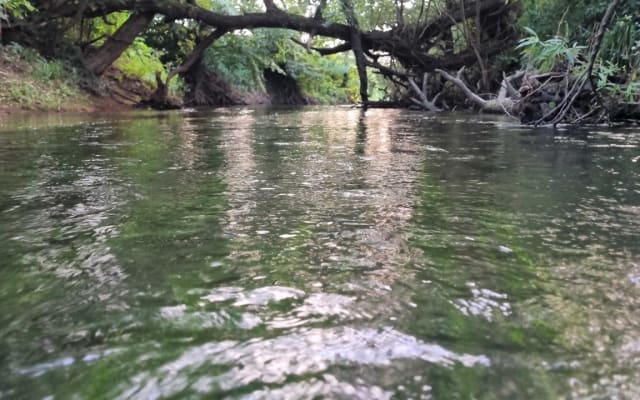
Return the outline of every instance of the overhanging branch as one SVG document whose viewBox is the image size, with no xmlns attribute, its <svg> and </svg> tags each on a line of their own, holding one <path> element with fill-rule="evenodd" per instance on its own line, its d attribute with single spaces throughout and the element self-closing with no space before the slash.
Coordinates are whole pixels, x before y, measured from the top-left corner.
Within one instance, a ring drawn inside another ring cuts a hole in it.
<svg viewBox="0 0 640 400">
<path fill-rule="evenodd" d="M 352 46 L 349 42 L 330 48 L 308 47 L 307 43 L 305 43 L 295 38 L 290 38 L 293 42 L 318 53 L 323 56 L 331 55 L 340 53 L 352 50 Z"/>
</svg>

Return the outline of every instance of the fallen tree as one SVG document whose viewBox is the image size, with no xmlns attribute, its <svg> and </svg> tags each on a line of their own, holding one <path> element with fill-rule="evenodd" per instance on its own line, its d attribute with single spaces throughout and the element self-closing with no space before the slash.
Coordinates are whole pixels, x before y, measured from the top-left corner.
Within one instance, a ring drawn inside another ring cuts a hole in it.
<svg viewBox="0 0 640 400">
<path fill-rule="evenodd" d="M 536 125 L 547 125 L 593 123 L 638 119 L 640 108 L 637 103 L 626 103 L 611 95 L 605 100 L 594 82 L 594 69 L 604 35 L 614 16 L 616 8 L 620 5 L 621 0 L 612 0 L 594 33 L 585 63 L 579 64 L 580 69 L 570 63 L 550 73 L 539 73 L 535 71 L 520 71 L 502 80 L 498 94 L 486 99 L 474 92 L 465 82 L 463 78 L 464 66 L 454 76 L 442 69 L 435 70 L 443 79 L 457 87 L 475 107 L 485 112 L 505 114 L 517 117 L 524 123 Z M 429 111 L 437 111 L 441 110 L 435 105 L 435 99 L 431 102 L 427 100 L 427 77 L 425 74 L 422 90 L 409 78 L 412 89 L 421 97 L 422 101 L 413 101 Z M 514 88 L 514 82 L 519 82 L 518 89 Z"/>
<path fill-rule="evenodd" d="M 615 115 L 624 117 L 637 111 L 632 105 L 616 107 L 600 98 L 593 82 L 593 70 L 603 36 L 621 0 L 612 0 L 593 38 L 584 69 L 578 74 L 571 67 L 543 75 L 532 70 L 517 72 L 509 76 L 490 67 L 491 58 L 516 44 L 517 35 L 512 26 L 518 10 L 517 0 L 448 0 L 415 2 L 413 19 L 405 17 L 404 2 L 393 1 L 397 14 L 395 20 L 364 29 L 360 23 L 352 0 L 320 0 L 313 13 L 294 13 L 286 9 L 286 3 L 265 0 L 261 3 L 250 3 L 259 8 L 238 14 L 226 14 L 201 7 L 193 1 L 169 0 L 114 0 L 33 1 L 39 10 L 20 26 L 23 31 L 53 21 L 75 21 L 93 18 L 103 18 L 115 12 L 129 12 L 131 17 L 101 47 L 88 50 L 85 56 L 86 67 L 96 75 L 101 75 L 152 21 L 160 15 L 167 24 L 176 21 L 193 21 L 199 25 L 196 43 L 180 64 L 171 69 L 164 80 L 158 75 L 157 89 L 148 103 L 161 109 L 170 104 L 167 93 L 171 79 L 180 74 L 190 85 L 190 103 L 197 105 L 228 104 L 234 96 L 213 95 L 207 91 L 231 91 L 201 63 L 203 54 L 216 40 L 231 32 L 261 28 L 287 29 L 309 35 L 295 42 L 322 55 L 353 51 L 360 84 L 360 97 L 364 106 L 369 105 L 367 68 L 389 78 L 413 104 L 432 112 L 447 110 L 445 82 L 458 89 L 474 107 L 486 112 L 510 114 L 535 125 L 546 124 L 593 122 Z M 313 39 L 320 36 L 337 40 L 333 47 L 313 47 Z M 470 70 L 479 83 L 476 91 L 466 83 L 463 74 Z M 479 89 L 496 91 L 496 95 L 489 96 L 477 94 Z M 333 18 L 325 18 L 332 6 Z"/>
<path fill-rule="evenodd" d="M 466 85 L 462 79 L 462 75 L 464 68 L 463 66 L 454 77 L 445 71 L 440 69 L 436 70 L 442 77 L 449 81 L 462 90 L 465 95 L 478 107 L 483 111 L 491 113 L 499 113 L 514 114 L 516 106 L 522 100 L 519 92 L 514 89 L 511 82 L 523 76 L 525 72 L 518 72 L 510 77 L 505 77 L 502 81 L 498 95 L 494 98 L 490 99 L 485 99 L 475 93 Z"/>
</svg>

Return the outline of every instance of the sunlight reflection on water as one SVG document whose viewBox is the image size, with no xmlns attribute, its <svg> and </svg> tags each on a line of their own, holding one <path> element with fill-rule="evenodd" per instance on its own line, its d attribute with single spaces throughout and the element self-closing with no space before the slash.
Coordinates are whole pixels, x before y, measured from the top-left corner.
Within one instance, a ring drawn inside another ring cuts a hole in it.
<svg viewBox="0 0 640 400">
<path fill-rule="evenodd" d="M 635 130 L 563 131 L 531 130 L 491 117 L 458 114 L 433 117 L 401 110 L 361 110 L 339 107 L 292 109 L 231 108 L 204 112 L 123 115 L 113 119 L 0 133 L 0 296 L 0 398 L 118 398 L 201 397 L 263 399 L 327 397 L 373 399 L 402 398 L 633 398 L 640 386 L 638 340 L 640 195 L 637 162 L 640 134 Z"/>
<path fill-rule="evenodd" d="M 201 378 L 195 383 L 194 390 L 206 393 L 218 390 L 226 391 L 255 382 L 263 382 L 269 384 L 282 383 L 291 375 L 301 376 L 326 371 L 330 365 L 368 365 L 387 366 L 395 359 L 415 359 L 445 366 L 450 366 L 457 362 L 469 368 L 475 365 L 490 366 L 488 357 L 454 353 L 438 345 L 425 343 L 387 327 L 379 329 L 357 329 L 345 327 L 330 329 L 304 329 L 297 332 L 271 339 L 241 343 L 230 341 L 210 343 L 190 349 L 174 360 L 159 367 L 156 372 L 137 375 L 132 378 L 133 387 L 123 393 L 122 398 L 150 399 L 174 395 L 190 387 L 187 371 L 199 370 L 209 364 L 227 365 L 232 368 L 220 375 Z M 339 393 L 345 389 L 338 384 L 327 389 Z M 292 396 L 308 396 L 306 393 L 291 393 Z"/>
</svg>

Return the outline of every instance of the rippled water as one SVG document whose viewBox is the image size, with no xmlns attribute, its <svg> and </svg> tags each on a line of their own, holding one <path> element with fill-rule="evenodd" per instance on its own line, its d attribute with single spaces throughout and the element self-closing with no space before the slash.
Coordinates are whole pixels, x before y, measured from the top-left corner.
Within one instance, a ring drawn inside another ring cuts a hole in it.
<svg viewBox="0 0 640 400">
<path fill-rule="evenodd" d="M 546 131 L 521 128 L 508 121 L 465 115 L 431 117 L 417 112 L 340 108 L 262 109 L 238 108 L 209 112 L 147 113 L 6 123 L 0 129 L 0 399 L 96 399 L 211 398 L 254 399 L 360 398 L 471 399 L 640 398 L 640 130 Z"/>
</svg>

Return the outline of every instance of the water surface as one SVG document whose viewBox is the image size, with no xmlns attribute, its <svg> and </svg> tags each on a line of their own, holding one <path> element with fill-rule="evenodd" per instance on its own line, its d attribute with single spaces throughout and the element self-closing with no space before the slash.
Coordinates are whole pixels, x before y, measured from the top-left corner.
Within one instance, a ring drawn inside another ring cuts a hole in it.
<svg viewBox="0 0 640 400">
<path fill-rule="evenodd" d="M 470 399 L 640 398 L 640 129 L 562 131 L 522 128 L 505 119 L 456 114 L 435 117 L 411 111 L 338 108 L 270 109 L 234 108 L 208 112 L 142 113 L 4 122 L 0 127 L 0 399 L 100 399 L 207 398 L 254 399 L 310 398 L 379 399 Z"/>
</svg>

